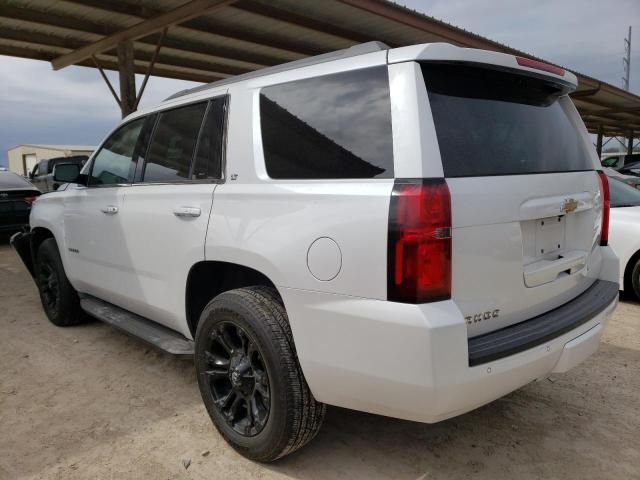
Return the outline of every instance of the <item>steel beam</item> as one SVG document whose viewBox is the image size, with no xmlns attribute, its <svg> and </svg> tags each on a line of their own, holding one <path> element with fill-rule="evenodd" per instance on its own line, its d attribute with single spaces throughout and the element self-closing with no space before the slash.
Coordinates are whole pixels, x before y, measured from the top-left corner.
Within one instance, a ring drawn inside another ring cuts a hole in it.
<svg viewBox="0 0 640 480">
<path fill-rule="evenodd" d="M 98 41 L 55 59 L 51 62 L 55 71 L 67 66 L 75 64 L 97 54 L 115 47 L 123 42 L 130 41 L 158 32 L 169 26 L 186 21 L 232 4 L 236 0 L 193 0 L 174 9 L 150 18 L 130 27 L 114 33 Z"/>
</svg>

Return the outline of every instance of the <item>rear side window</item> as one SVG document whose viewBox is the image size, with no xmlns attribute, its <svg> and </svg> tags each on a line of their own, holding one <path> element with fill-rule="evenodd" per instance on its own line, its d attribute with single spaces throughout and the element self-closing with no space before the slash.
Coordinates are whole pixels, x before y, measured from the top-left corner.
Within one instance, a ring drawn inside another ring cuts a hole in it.
<svg viewBox="0 0 640 480">
<path fill-rule="evenodd" d="M 218 179 L 222 178 L 222 163 L 224 152 L 224 138 L 225 116 L 227 97 L 219 97 L 211 100 L 206 116 L 199 140 L 192 174 L 191 178 L 195 180 Z"/>
<path fill-rule="evenodd" d="M 519 74 L 464 65 L 424 63 L 422 69 L 428 93 L 445 175 L 452 177 L 527 174 L 591 170 L 594 166 L 580 134 L 557 99 L 568 91 L 563 84 Z"/>
<path fill-rule="evenodd" d="M 136 164 L 133 158 L 133 154 L 140 132 L 145 121 L 145 118 L 140 118 L 124 125 L 114 132 L 104 143 L 100 150 L 94 158 L 89 179 L 89 185 L 111 185 L 129 182 L 132 179 Z"/>
<path fill-rule="evenodd" d="M 265 162 L 268 175 L 272 178 L 287 179 L 393 178 L 393 163 L 389 89 L 387 67 L 377 67 L 291 82 L 262 89 L 260 97 L 260 116 Z"/>
<path fill-rule="evenodd" d="M 159 117 L 147 154 L 143 182 L 172 182 L 188 180 L 190 176 L 190 169 L 195 150 L 198 137 L 206 108 L 207 103 L 199 103 L 162 112 Z"/>
</svg>

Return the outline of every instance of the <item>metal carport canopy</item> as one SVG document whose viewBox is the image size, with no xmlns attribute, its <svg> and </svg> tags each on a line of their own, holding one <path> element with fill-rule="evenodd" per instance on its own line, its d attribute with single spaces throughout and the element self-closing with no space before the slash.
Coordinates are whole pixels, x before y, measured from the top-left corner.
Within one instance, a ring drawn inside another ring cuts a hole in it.
<svg viewBox="0 0 640 480">
<path fill-rule="evenodd" d="M 358 43 L 379 40 L 393 47 L 430 42 L 447 42 L 461 46 L 485 49 L 534 58 L 530 55 L 385 0 L 192 0 L 66 0 L 52 2 L 48 0 L 7 0 L 0 5 L 0 54 L 49 61 L 56 70 L 74 64 L 120 71 L 120 93 L 123 114 L 136 108 L 137 103 L 134 72 L 201 82 L 210 82 L 269 66 L 348 47 Z M 579 81 L 579 87 L 572 97 L 590 132 L 606 136 L 640 137 L 640 97 L 622 89 L 574 71 Z"/>
</svg>

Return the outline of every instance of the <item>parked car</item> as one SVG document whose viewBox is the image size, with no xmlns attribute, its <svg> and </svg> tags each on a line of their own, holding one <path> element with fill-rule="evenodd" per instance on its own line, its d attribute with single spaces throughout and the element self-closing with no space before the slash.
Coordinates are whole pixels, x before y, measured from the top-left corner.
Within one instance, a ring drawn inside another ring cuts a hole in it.
<svg viewBox="0 0 640 480">
<path fill-rule="evenodd" d="M 85 164 L 89 157 L 85 155 L 76 155 L 78 156 L 61 157 L 57 157 L 49 159 L 43 159 L 35 165 L 29 176 L 32 183 L 44 193 L 57 190 L 60 184 L 54 181 L 53 171 L 56 165 L 62 163 L 75 163 L 81 166 Z"/>
<path fill-rule="evenodd" d="M 618 172 L 625 175 L 636 176 L 640 176 L 640 161 L 635 161 L 630 163 L 626 164 L 622 167 L 617 169 Z"/>
<path fill-rule="evenodd" d="M 574 74 L 527 58 L 442 44 L 420 45 L 393 49 L 374 43 L 275 67 L 189 90 L 127 117 L 106 139 L 81 173 L 77 165 L 59 164 L 55 181 L 68 184 L 38 201 L 31 215 L 31 232 L 15 236 L 12 242 L 34 274 L 48 319 L 60 327 L 82 322 L 89 313 L 175 354 L 194 355 L 199 386 L 207 411 L 223 437 L 244 456 L 261 461 L 272 461 L 302 447 L 318 433 L 328 404 L 421 422 L 436 422 L 477 408 L 552 372 L 565 372 L 597 350 L 604 323 L 618 302 L 618 260 L 608 243 L 608 184 L 586 130 L 568 94 L 577 87 Z"/>
<path fill-rule="evenodd" d="M 640 153 L 627 154 L 623 153 L 619 153 L 617 154 L 603 154 L 601 162 L 602 166 L 616 169 L 620 169 L 629 164 L 640 161 Z"/>
<path fill-rule="evenodd" d="M 29 223 L 29 214 L 33 203 L 41 193 L 29 182 L 22 177 L 12 172 L 6 171 L 0 171 L 0 233 L 14 233 L 18 231 Z"/>
<path fill-rule="evenodd" d="M 609 178 L 614 178 L 625 183 L 634 188 L 640 188 L 640 178 L 639 176 L 623 174 L 611 168 L 605 167 L 602 169 Z"/>
<path fill-rule="evenodd" d="M 628 292 L 640 300 L 640 191 L 627 185 L 623 182 L 614 178 L 610 178 L 610 185 L 611 205 L 609 242 L 616 254 L 620 259 L 620 290 Z"/>
</svg>

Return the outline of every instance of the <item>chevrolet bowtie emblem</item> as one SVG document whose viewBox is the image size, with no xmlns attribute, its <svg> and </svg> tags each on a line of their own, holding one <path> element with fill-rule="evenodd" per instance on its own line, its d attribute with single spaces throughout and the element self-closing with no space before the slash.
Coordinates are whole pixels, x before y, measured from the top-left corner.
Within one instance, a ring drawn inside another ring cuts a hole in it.
<svg viewBox="0 0 640 480">
<path fill-rule="evenodd" d="M 571 198 L 565 200 L 560 210 L 566 214 L 570 213 L 576 210 L 578 206 L 578 202 L 575 200 Z"/>
</svg>

